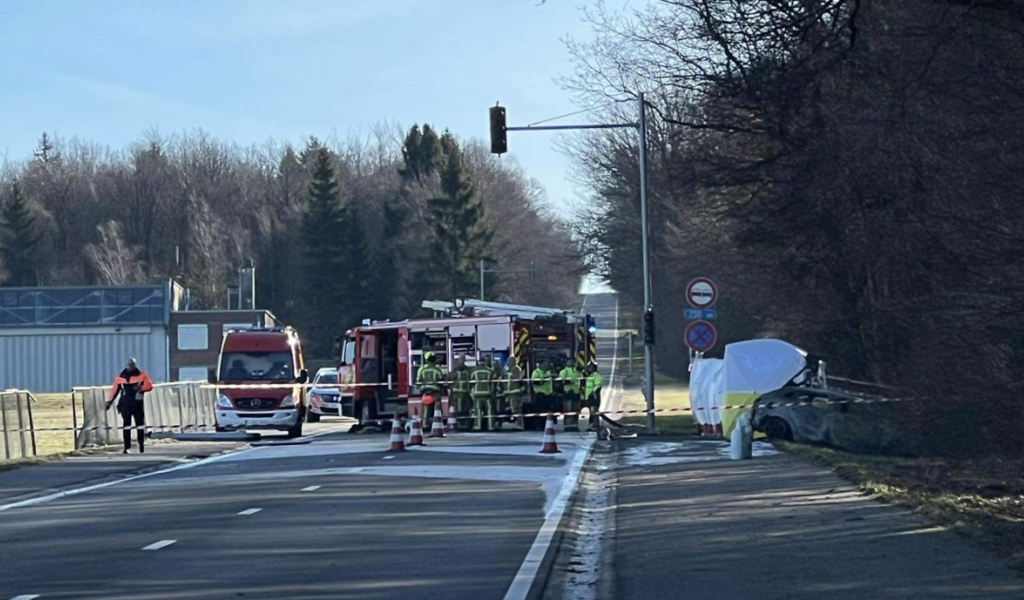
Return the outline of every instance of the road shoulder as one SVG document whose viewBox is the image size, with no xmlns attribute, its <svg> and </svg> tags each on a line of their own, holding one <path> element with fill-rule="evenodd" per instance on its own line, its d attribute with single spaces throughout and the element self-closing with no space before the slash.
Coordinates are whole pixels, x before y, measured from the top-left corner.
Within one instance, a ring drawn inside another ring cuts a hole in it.
<svg viewBox="0 0 1024 600">
<path fill-rule="evenodd" d="M 713 596 L 725 599 L 755 597 L 764 600 L 812 600 L 827 594 L 831 600 L 889 599 L 919 597 L 947 600 L 976 599 L 1007 600 L 1024 596 L 1024 582 L 994 556 L 974 548 L 955 535 L 902 508 L 877 502 L 827 469 L 783 452 L 745 461 L 726 460 L 723 440 L 663 439 L 618 440 L 619 464 L 616 490 L 615 591 L 618 597 L 640 598 Z"/>
</svg>

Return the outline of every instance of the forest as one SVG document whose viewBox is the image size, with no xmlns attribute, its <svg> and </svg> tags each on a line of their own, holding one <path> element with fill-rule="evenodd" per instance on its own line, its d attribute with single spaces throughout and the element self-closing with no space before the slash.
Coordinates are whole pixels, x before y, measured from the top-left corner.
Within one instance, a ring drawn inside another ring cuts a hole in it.
<svg viewBox="0 0 1024 600">
<path fill-rule="evenodd" d="M 42 133 L 32 156 L 4 164 L 0 184 L 0 279 L 4 286 L 109 285 L 176 280 L 191 291 L 194 309 L 226 308 L 226 286 L 236 280 L 236 270 L 251 261 L 257 268 L 257 305 L 300 330 L 313 357 L 329 358 L 334 337 L 365 319 L 396 319 L 420 314 L 422 300 L 479 296 L 479 261 L 487 262 L 487 299 L 550 306 L 574 306 L 584 266 L 570 226 L 549 209 L 543 188 L 511 160 L 494 157 L 480 144 L 424 124 L 406 129 L 382 123 L 362 137 L 323 141 L 313 137 L 298 146 L 274 140 L 244 148 L 199 130 L 163 135 L 149 132 L 124 148 L 112 149 L 100 143 Z M 534 276 L 499 272 L 532 269 Z"/>
<path fill-rule="evenodd" d="M 830 373 L 892 386 L 904 401 L 895 410 L 902 450 L 920 453 L 999 452 L 1019 456 L 1024 418 L 1024 213 L 1024 11 L 1019 3 L 1000 0 L 758 0 L 659 0 L 631 10 L 603 2 L 587 11 L 595 39 L 568 43 L 577 67 L 564 81 L 597 122 L 635 121 L 636 91 L 645 90 L 651 115 L 648 131 L 653 279 L 660 368 L 681 376 L 687 368 L 683 332 L 684 286 L 695 276 L 712 277 L 720 287 L 719 344 L 755 337 L 780 337 L 826 359 Z M 588 263 L 624 295 L 623 306 L 641 307 L 637 143 L 631 131 L 576 136 L 568 142 L 581 182 L 590 189 L 598 219 L 584 213 L 577 220 Z"/>
</svg>

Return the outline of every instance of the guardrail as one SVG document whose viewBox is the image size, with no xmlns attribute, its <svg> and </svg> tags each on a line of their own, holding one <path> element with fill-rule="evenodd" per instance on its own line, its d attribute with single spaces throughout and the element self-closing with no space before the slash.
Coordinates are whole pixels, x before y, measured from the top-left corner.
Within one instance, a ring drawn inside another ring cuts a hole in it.
<svg viewBox="0 0 1024 600">
<path fill-rule="evenodd" d="M 0 428 L 3 432 L 3 456 L 5 460 L 33 457 L 37 455 L 37 448 L 32 413 L 32 404 L 35 400 L 30 391 L 24 390 L 11 389 L 0 392 Z"/>
</svg>

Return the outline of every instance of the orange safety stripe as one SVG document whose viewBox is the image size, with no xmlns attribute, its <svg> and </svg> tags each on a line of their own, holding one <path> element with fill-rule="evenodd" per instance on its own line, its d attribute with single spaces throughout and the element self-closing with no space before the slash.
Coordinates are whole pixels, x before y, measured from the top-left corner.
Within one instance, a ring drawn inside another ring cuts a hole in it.
<svg viewBox="0 0 1024 600">
<path fill-rule="evenodd" d="M 148 375 L 140 371 L 139 375 L 126 379 L 120 376 L 116 377 L 107 398 L 108 401 L 113 400 L 122 384 L 129 384 L 142 383 L 138 392 L 150 392 L 153 388 L 153 384 Z"/>
</svg>

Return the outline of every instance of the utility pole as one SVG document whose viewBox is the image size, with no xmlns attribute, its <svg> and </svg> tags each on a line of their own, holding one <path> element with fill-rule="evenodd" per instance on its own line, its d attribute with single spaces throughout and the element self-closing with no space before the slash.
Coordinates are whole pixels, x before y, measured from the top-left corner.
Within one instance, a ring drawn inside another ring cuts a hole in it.
<svg viewBox="0 0 1024 600">
<path fill-rule="evenodd" d="M 507 152 L 507 131 L 535 131 L 630 128 L 638 130 L 639 178 L 641 212 L 644 296 L 643 316 L 645 328 L 644 337 L 645 381 L 644 389 L 647 411 L 646 425 L 649 432 L 653 433 L 655 428 L 655 389 L 653 359 L 654 335 L 654 316 L 651 289 L 647 195 L 647 178 L 646 169 L 647 155 L 646 132 L 646 109 L 644 93 L 640 92 L 638 96 L 639 113 L 637 122 L 633 123 L 594 124 L 588 125 L 548 125 L 542 126 L 508 127 L 506 121 L 506 109 L 498 104 L 490 108 L 490 133 L 492 154 L 500 154 Z M 483 299 L 483 264 L 481 260 L 481 299 Z"/>
</svg>

